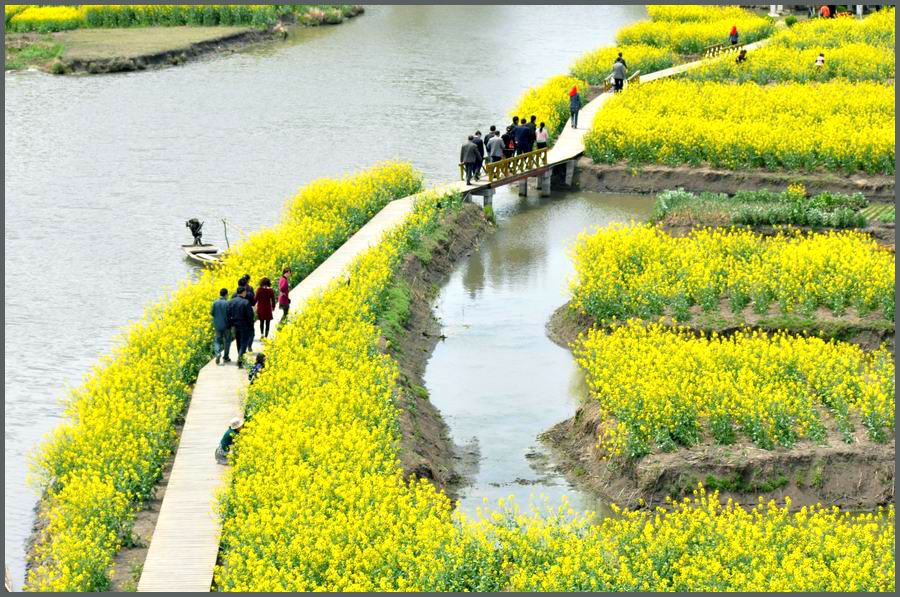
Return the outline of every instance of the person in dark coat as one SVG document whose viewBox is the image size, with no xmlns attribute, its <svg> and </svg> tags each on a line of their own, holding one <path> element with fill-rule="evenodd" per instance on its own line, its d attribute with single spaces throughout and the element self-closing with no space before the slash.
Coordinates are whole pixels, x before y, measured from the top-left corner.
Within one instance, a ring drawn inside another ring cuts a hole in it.
<svg viewBox="0 0 900 597">
<path fill-rule="evenodd" d="M 513 134 L 515 141 L 516 156 L 527 152 L 528 144 L 531 134 L 530 129 L 526 126 L 525 119 L 522 118 L 519 125 L 513 128 Z"/>
<path fill-rule="evenodd" d="M 503 142 L 503 154 L 504 158 L 509 158 L 514 156 L 515 152 L 515 140 L 512 132 L 514 127 L 509 126 L 501 137 L 501 141 Z"/>
<path fill-rule="evenodd" d="M 244 274 L 238 282 L 238 287 L 242 286 L 246 288 L 246 293 L 245 297 L 251 308 L 251 313 L 253 313 L 253 308 L 256 303 L 256 298 L 253 287 L 250 284 L 250 278 L 249 274 Z M 251 316 L 251 322 L 250 335 L 247 341 L 247 350 L 251 350 L 255 334 L 255 329 L 253 325 L 254 318 Z"/>
<path fill-rule="evenodd" d="M 537 136 L 536 134 L 537 128 L 537 118 L 535 115 L 531 115 L 529 123 L 526 125 L 529 130 L 529 136 L 527 150 L 529 152 L 533 151 Z"/>
<path fill-rule="evenodd" d="M 247 352 L 251 344 L 253 335 L 253 310 L 246 298 L 246 287 L 242 286 L 237 289 L 236 296 L 231 299 L 228 303 L 228 314 L 230 323 L 234 327 L 238 348 L 238 367 L 243 368 L 242 358 L 245 352 Z"/>
<path fill-rule="evenodd" d="M 627 64 L 624 59 L 623 57 L 623 53 L 618 51 L 618 55 L 615 61 L 616 62 L 621 62 L 625 67 L 627 70 Z"/>
<path fill-rule="evenodd" d="M 578 113 L 582 106 L 580 94 L 578 93 L 577 86 L 573 86 L 573 87 L 569 94 L 570 96 L 570 112 L 572 123 L 572 128 L 577 128 Z"/>
<path fill-rule="evenodd" d="M 473 141 L 477 148 L 479 153 L 479 158 L 475 172 L 475 180 L 480 181 L 480 173 L 483 167 L 484 159 L 486 154 L 484 141 L 482 138 L 480 131 L 476 131 L 474 136 Z"/>
<path fill-rule="evenodd" d="M 259 321 L 261 337 L 267 338 L 270 328 L 276 303 L 275 293 L 271 286 L 271 281 L 266 276 L 260 280 L 260 286 L 257 291 L 256 296 L 257 303 L 256 308 L 257 317 Z"/>
<path fill-rule="evenodd" d="M 470 135 L 466 143 L 461 146 L 460 163 L 464 164 L 466 180 L 466 184 L 470 186 L 472 177 L 475 175 L 479 159 L 479 154 L 478 149 L 474 142 L 474 136 Z"/>
<path fill-rule="evenodd" d="M 217 365 L 220 364 L 221 357 L 224 351 L 224 362 L 230 362 L 229 353 L 231 338 L 228 323 L 228 315 L 227 311 L 228 301 L 227 297 L 228 293 L 227 288 L 221 289 L 219 298 L 215 300 L 211 307 L 210 314 L 213 320 L 213 325 L 215 334 L 214 339 L 215 361 Z"/>
<path fill-rule="evenodd" d="M 732 46 L 737 45 L 739 38 L 739 34 L 736 26 L 733 26 L 730 32 L 729 36 L 729 40 Z"/>
</svg>

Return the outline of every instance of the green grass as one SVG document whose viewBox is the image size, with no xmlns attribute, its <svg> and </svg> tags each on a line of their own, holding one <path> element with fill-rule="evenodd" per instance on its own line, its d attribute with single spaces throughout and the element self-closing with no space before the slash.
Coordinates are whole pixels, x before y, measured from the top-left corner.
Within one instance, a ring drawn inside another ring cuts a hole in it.
<svg viewBox="0 0 900 597">
<path fill-rule="evenodd" d="M 62 56 L 65 50 L 64 46 L 49 36 L 43 40 L 20 48 L 6 46 L 5 70 L 22 70 L 32 67 L 43 68 Z"/>
<path fill-rule="evenodd" d="M 411 290 L 406 282 L 402 280 L 397 280 L 386 290 L 384 301 L 384 307 L 381 313 L 380 324 L 384 336 L 390 347 L 396 349 L 399 345 L 401 339 L 405 333 L 408 323 L 410 306 L 412 298 Z"/>
</svg>

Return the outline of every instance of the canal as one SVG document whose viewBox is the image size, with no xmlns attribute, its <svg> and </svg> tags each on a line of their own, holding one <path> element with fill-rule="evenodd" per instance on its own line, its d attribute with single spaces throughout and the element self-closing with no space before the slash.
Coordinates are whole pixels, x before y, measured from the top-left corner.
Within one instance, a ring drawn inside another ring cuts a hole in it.
<svg viewBox="0 0 900 597">
<path fill-rule="evenodd" d="M 577 56 L 596 46 L 612 44 L 617 29 L 646 16 L 643 6 L 377 6 L 341 26 L 302 30 L 285 42 L 163 70 L 105 76 L 59 77 L 30 72 L 5 75 L 6 313 L 5 374 L 5 552 L 17 589 L 24 575 L 24 543 L 30 531 L 36 494 L 26 483 L 29 456 L 37 442 L 61 422 L 66 388 L 74 387 L 144 309 L 193 271 L 177 248 L 191 239 L 183 221 L 195 217 L 207 221 L 205 240 L 224 245 L 219 219 L 228 218 L 231 238 L 275 223 L 289 195 L 314 178 L 337 175 L 389 158 L 409 159 L 432 183 L 454 178 L 460 142 L 473 130 L 507 122 L 507 111 L 527 88 L 565 70 Z M 478 284 L 458 279 L 474 262 L 463 265 L 442 294 L 441 316 L 449 322 L 462 296 L 450 296 L 452 287 L 484 298 L 505 290 L 525 267 L 491 261 Z M 528 221 L 532 209 L 500 197 L 501 222 Z M 574 370 L 563 350 L 545 371 L 567 388 Z M 437 363 L 466 364 L 443 352 L 455 350 L 452 336 L 435 354 L 427 375 L 439 377 Z M 462 416 L 448 406 L 447 416 L 455 437 L 471 438 Z M 572 405 L 548 404 L 560 397 L 547 395 L 545 405 L 564 417 Z M 562 303 L 562 287 L 547 277 L 547 289 Z M 560 259 L 533 263 L 536 267 L 565 268 Z M 480 476 L 490 474 L 485 438 Z M 547 358 L 550 348 L 523 356 L 522 361 Z M 538 317 L 547 299 L 530 311 L 516 317 Z M 515 260 L 515 253 L 497 248 L 497 254 Z M 532 250 L 549 251 L 548 245 L 538 243 Z M 503 231 L 487 244 L 502 242 Z M 526 436 L 532 427 L 515 426 Z"/>
</svg>

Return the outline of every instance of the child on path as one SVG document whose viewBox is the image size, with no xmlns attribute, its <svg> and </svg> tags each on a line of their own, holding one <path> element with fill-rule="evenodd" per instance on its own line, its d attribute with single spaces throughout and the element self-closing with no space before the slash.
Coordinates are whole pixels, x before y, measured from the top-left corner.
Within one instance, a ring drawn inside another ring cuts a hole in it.
<svg viewBox="0 0 900 597">
<path fill-rule="evenodd" d="M 215 458 L 218 463 L 224 465 L 228 465 L 228 454 L 234 441 L 235 436 L 239 433 L 244 424 L 243 418 L 235 418 L 231 420 L 228 428 L 220 441 L 219 445 L 215 451 Z"/>
<path fill-rule="evenodd" d="M 266 358 L 264 353 L 258 353 L 256 357 L 255 363 L 249 372 L 248 376 L 250 385 L 252 385 L 258 375 L 265 366 L 265 362 Z"/>
<path fill-rule="evenodd" d="M 270 329 L 270 325 L 273 318 L 273 314 L 276 304 L 275 294 L 271 287 L 271 282 L 268 277 L 263 277 L 260 281 L 260 286 L 257 290 L 256 297 L 257 303 L 256 307 L 257 317 L 259 320 L 261 337 L 267 338 Z"/>
</svg>

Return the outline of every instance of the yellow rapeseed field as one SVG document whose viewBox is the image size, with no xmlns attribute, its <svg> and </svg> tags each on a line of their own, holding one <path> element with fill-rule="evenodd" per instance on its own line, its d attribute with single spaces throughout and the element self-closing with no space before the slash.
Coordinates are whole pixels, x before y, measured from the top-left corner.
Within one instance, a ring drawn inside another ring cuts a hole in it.
<svg viewBox="0 0 900 597">
<path fill-rule="evenodd" d="M 691 22 L 717 21 L 752 16 L 752 13 L 737 6 L 695 5 L 679 5 L 647 5 L 647 11 L 652 21 Z"/>
<path fill-rule="evenodd" d="M 582 103 L 586 103 L 585 95 L 588 85 L 585 81 L 575 77 L 564 75 L 558 75 L 547 80 L 540 85 L 525 92 L 518 101 L 514 109 L 510 111 L 509 116 L 523 116 L 530 119 L 531 114 L 537 116 L 537 121 L 545 123 L 550 135 L 551 142 L 558 135 L 569 118 L 569 93 L 573 86 L 577 86 L 582 98 Z"/>
<path fill-rule="evenodd" d="M 832 232 L 810 235 L 792 234 L 764 237 L 747 230 L 704 229 L 689 237 L 671 237 L 658 227 L 614 225 L 593 234 L 582 233 L 572 250 L 576 273 L 571 282 L 573 307 L 600 320 L 635 316 L 653 318 L 662 314 L 665 307 L 672 307 L 677 315 L 690 305 L 699 305 L 705 310 L 719 309 L 719 299 L 728 299 L 735 313 L 751 304 L 755 311 L 766 314 L 771 304 L 777 303 L 783 313 L 810 313 L 823 306 L 838 315 L 853 307 L 863 314 L 878 309 L 886 319 L 894 321 L 894 254 L 878 250 L 876 242 L 865 234 L 853 231 Z"/>
<path fill-rule="evenodd" d="M 44 530 L 37 551 L 39 565 L 28 573 L 27 588 L 34 590 L 104 590 L 112 557 L 128 535 L 135 507 L 151 494 L 164 463 L 174 447 L 176 420 L 181 417 L 199 368 L 212 357 L 213 331 L 208 309 L 222 287 L 233 288 L 241 274 L 248 273 L 256 281 L 262 276 L 277 277 L 286 265 L 293 269 L 294 285 L 347 239 L 359 226 L 390 200 L 417 192 L 421 187 L 421 176 L 406 164 L 384 164 L 340 181 L 318 181 L 289 201 L 287 214 L 278 226 L 238 242 L 220 267 L 204 272 L 197 283 L 183 283 L 158 304 L 148 308 L 142 320 L 131 327 L 113 353 L 105 357 L 67 401 L 63 422 L 35 453 L 34 473 L 48 491 L 49 526 Z"/>
<path fill-rule="evenodd" d="M 732 26 L 737 26 L 740 44 L 750 43 L 771 36 L 775 29 L 774 25 L 765 18 L 755 16 L 748 12 L 742 16 L 710 21 L 691 21 L 677 22 L 658 20 L 639 22 L 619 30 L 615 41 L 622 45 L 644 44 L 662 48 L 667 48 L 679 54 L 698 54 L 707 46 L 728 41 Z"/>
<path fill-rule="evenodd" d="M 585 153 L 597 162 L 613 163 L 623 160 L 635 163 L 687 164 L 697 166 L 705 163 L 731 169 L 758 167 L 770 169 L 823 170 L 893 174 L 895 150 L 895 109 L 894 86 L 869 82 L 853 83 L 837 80 L 817 85 L 793 83 L 762 87 L 754 83 L 735 84 L 696 82 L 680 80 L 659 80 L 639 86 L 608 100 L 595 117 L 592 130 L 585 136 Z"/>
<path fill-rule="evenodd" d="M 728 337 L 697 338 L 690 330 L 674 330 L 664 325 L 633 319 L 609 333 L 601 329 L 590 330 L 575 347 L 576 358 L 587 374 L 591 398 L 598 403 L 602 417 L 611 421 L 599 439 L 607 455 L 635 459 L 657 450 L 667 451 L 699 443 L 702 435 L 710 434 L 718 444 L 730 444 L 743 435 L 762 448 L 791 447 L 800 439 L 824 440 L 827 425 L 821 413 L 827 410 L 848 442 L 852 442 L 853 420 L 858 416 L 872 441 L 885 442 L 894 439 L 894 367 L 891 355 L 885 348 L 868 354 L 856 345 L 778 334 L 771 338 L 758 332 L 740 332 Z"/>
<path fill-rule="evenodd" d="M 642 44 L 598 48 L 579 57 L 570 68 L 570 73 L 577 78 L 582 79 L 593 85 L 598 85 L 611 76 L 612 65 L 621 51 L 631 74 L 639 70 L 644 74 L 671 67 L 675 64 L 676 56 L 671 50 Z"/>
</svg>

